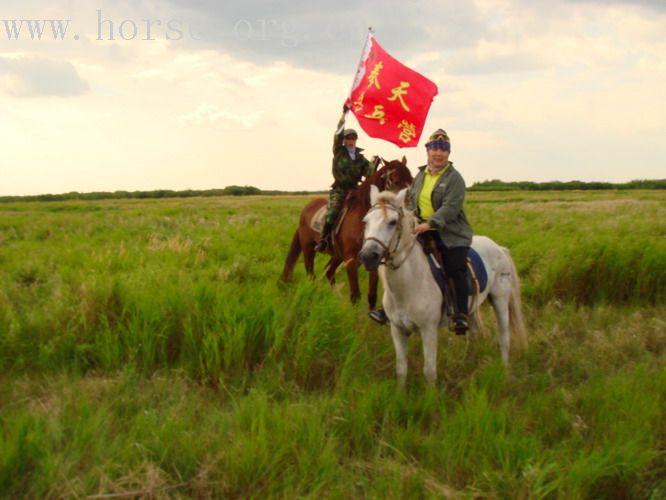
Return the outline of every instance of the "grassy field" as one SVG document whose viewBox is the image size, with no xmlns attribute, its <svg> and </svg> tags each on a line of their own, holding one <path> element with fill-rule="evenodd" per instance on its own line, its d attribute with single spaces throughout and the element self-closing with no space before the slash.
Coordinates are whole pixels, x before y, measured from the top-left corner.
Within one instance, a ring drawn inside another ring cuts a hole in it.
<svg viewBox="0 0 666 500">
<path fill-rule="evenodd" d="M 304 197 L 243 197 L 0 204 L 0 497 L 185 498 L 329 497 L 334 498 L 666 498 L 666 195 L 660 191 L 470 193 L 466 212 L 477 234 L 485 234 L 511 249 L 523 281 L 523 306 L 528 325 L 529 349 L 513 358 L 509 371 L 502 368 L 490 310 L 484 312 L 487 331 L 471 356 L 464 340 L 442 330 L 438 363 L 440 378 L 435 388 L 423 384 L 419 338 L 411 338 L 410 374 L 405 392 L 396 389 L 393 352 L 389 331 L 367 320 L 365 304 L 351 305 L 343 272 L 334 290 L 322 279 L 308 281 L 300 262 L 293 283 L 283 288 L 277 282 Z"/>
</svg>

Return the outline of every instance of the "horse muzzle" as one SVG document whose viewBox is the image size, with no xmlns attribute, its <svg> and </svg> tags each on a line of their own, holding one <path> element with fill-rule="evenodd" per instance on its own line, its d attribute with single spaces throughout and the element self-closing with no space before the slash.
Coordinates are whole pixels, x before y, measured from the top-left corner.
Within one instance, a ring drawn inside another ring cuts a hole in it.
<svg viewBox="0 0 666 500">
<path fill-rule="evenodd" d="M 379 245 L 373 242 L 366 242 L 359 253 L 359 260 L 368 271 L 373 271 L 377 270 L 381 261 L 384 251 Z"/>
</svg>

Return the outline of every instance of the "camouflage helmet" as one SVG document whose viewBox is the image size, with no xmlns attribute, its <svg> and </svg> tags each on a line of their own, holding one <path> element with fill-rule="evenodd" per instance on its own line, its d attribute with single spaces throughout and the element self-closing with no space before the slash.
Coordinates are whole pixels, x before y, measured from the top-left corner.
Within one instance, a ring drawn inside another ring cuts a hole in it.
<svg viewBox="0 0 666 500">
<path fill-rule="evenodd" d="M 348 129 L 344 129 L 343 134 L 343 138 L 347 138 L 349 136 L 354 136 L 355 139 L 359 138 L 358 137 L 358 135 L 355 129 L 349 128 Z"/>
</svg>

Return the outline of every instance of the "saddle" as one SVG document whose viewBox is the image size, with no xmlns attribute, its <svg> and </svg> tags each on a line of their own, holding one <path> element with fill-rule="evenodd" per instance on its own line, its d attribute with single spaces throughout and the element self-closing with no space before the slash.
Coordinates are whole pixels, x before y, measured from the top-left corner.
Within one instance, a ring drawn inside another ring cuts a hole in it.
<svg viewBox="0 0 666 500">
<path fill-rule="evenodd" d="M 316 211 L 312 216 L 310 221 L 310 225 L 311 229 L 317 232 L 321 232 L 325 223 L 325 219 L 327 210 L 327 204 L 325 204 Z"/>
<path fill-rule="evenodd" d="M 313 215 L 310 221 L 310 227 L 315 231 L 321 233 L 323 229 L 325 222 L 328 205 L 328 203 L 319 208 Z M 334 235 L 338 233 L 343 220 L 348 210 L 346 204 L 345 204 L 338 214 L 331 234 Z"/>
<path fill-rule="evenodd" d="M 452 291 L 454 287 L 445 273 L 442 256 L 433 238 L 431 237 L 419 237 L 418 240 L 423 250 L 426 255 L 434 278 L 443 294 L 444 299 L 442 303 L 442 312 L 451 318 L 455 312 L 453 305 L 455 299 Z M 480 256 L 474 249 L 470 247 L 467 258 L 468 284 L 469 296 L 476 298 L 480 293 L 484 291 L 487 285 L 487 273 Z"/>
</svg>

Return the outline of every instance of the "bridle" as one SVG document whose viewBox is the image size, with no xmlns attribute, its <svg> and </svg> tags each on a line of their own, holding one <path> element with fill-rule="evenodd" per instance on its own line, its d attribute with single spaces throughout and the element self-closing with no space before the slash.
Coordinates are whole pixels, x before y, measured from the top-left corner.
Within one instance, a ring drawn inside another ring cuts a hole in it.
<svg viewBox="0 0 666 500">
<path fill-rule="evenodd" d="M 416 241 L 416 238 L 413 239 L 408 249 L 406 249 L 404 257 L 398 262 L 395 261 L 395 255 L 399 248 L 403 232 L 403 228 L 404 208 L 386 204 L 383 200 L 372 206 L 367 213 L 378 210 L 386 211 L 388 209 L 394 210 L 398 214 L 397 227 L 391 238 L 387 244 L 377 238 L 371 236 L 363 239 L 363 246 L 368 241 L 372 241 L 378 244 L 384 251 L 381 259 L 379 265 L 386 265 L 389 269 L 394 270 L 398 269 L 405 261 L 409 255 Z"/>
</svg>

